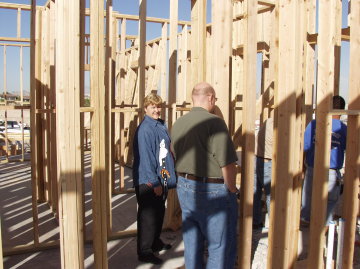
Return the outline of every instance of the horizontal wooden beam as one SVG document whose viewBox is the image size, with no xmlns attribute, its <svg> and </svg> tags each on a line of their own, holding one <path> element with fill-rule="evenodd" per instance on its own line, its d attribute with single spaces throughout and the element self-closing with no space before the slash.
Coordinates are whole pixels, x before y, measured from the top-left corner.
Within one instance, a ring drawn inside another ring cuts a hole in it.
<svg viewBox="0 0 360 269">
<path fill-rule="evenodd" d="M 15 47 L 30 47 L 30 44 L 19 44 L 5 43 L 0 43 L 0 46 L 5 46 L 12 47 L 10 46 Z"/>
<path fill-rule="evenodd" d="M 36 109 L 35 113 L 39 114 L 48 113 L 56 113 L 56 109 Z"/>
<path fill-rule="evenodd" d="M 94 112 L 94 107 L 80 107 L 80 111 L 81 113 L 86 112 Z"/>
<path fill-rule="evenodd" d="M 268 44 L 264 41 L 260 41 L 262 42 L 257 42 L 257 52 L 269 52 L 269 48 L 270 48 Z M 237 47 L 235 50 L 239 50 L 232 53 L 235 54 L 242 55 L 243 53 L 243 44 L 242 44 L 238 46 Z"/>
<path fill-rule="evenodd" d="M 119 195 L 117 194 L 130 194 L 135 193 L 135 189 L 133 188 L 128 188 L 130 189 L 119 190 L 115 190 L 114 189 L 113 194 Z"/>
<path fill-rule="evenodd" d="M 274 1 L 268 0 L 259 0 L 258 3 L 258 4 L 263 5 L 270 7 L 274 7 L 275 5 Z"/>
<path fill-rule="evenodd" d="M 113 108 L 112 110 L 111 108 L 111 112 L 119 113 L 128 112 L 139 112 L 143 110 L 140 108 Z"/>
<path fill-rule="evenodd" d="M 114 13 L 114 16 L 118 19 L 136 20 L 139 20 L 139 16 L 137 15 L 130 15 L 126 14 Z M 161 23 L 170 23 L 170 20 L 168 19 L 159 18 L 151 17 L 146 17 L 146 22 Z M 180 21 L 179 19 L 178 24 L 179 25 L 191 25 L 191 22 L 189 21 Z"/>
<path fill-rule="evenodd" d="M 259 14 L 267 12 L 273 10 L 274 6 L 272 5 L 270 6 L 262 7 L 258 9 L 257 14 Z M 234 15 L 236 16 L 232 19 L 235 21 L 243 19 L 246 17 L 246 13 L 240 13 L 242 14 Z"/>
<path fill-rule="evenodd" d="M 350 41 L 350 27 L 346 27 L 348 28 L 343 28 L 341 34 L 341 40 L 344 41 Z M 318 34 L 316 33 L 314 34 L 308 34 L 307 36 L 307 40 L 309 43 L 309 44 L 313 45 L 317 44 L 317 40 Z"/>
<path fill-rule="evenodd" d="M 24 38 L 8 37 L 0 37 L 0 41 L 11 42 L 26 42 L 30 43 L 30 38 Z"/>
<path fill-rule="evenodd" d="M 30 12 L 31 8 L 31 5 L 22 4 L 10 3 L 0 2 L 0 8 L 7 9 L 19 9 L 19 8 L 23 10 L 29 10 Z"/>
<path fill-rule="evenodd" d="M 0 110 L 14 110 L 25 109 L 29 109 L 32 107 L 29 105 L 13 105 L 15 106 L 3 105 L 5 106 L 0 105 Z"/>
<path fill-rule="evenodd" d="M 153 39 L 146 42 L 146 45 L 151 45 L 155 43 L 159 43 L 162 39 L 162 37 L 154 39 Z M 135 46 L 133 46 L 125 50 L 125 52 L 128 52 L 134 49 L 138 49 L 140 47 L 137 45 Z M 168 37 L 167 39 L 169 39 Z"/>
<path fill-rule="evenodd" d="M 330 110 L 329 114 L 334 115 L 360 115 L 360 110 Z"/>
<path fill-rule="evenodd" d="M 5 248 L 3 254 L 4 257 L 7 256 L 22 254 L 32 252 L 36 252 L 49 249 L 55 248 L 59 247 L 59 240 L 54 240 L 52 241 L 40 243 L 37 245 L 33 244 L 21 245 L 9 248 Z"/>
</svg>

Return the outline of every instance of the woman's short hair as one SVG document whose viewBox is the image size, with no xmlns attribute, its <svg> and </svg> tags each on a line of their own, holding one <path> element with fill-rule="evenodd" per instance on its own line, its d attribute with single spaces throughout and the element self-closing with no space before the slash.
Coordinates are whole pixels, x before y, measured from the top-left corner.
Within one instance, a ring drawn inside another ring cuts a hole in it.
<svg viewBox="0 0 360 269">
<path fill-rule="evenodd" d="M 163 102 L 162 98 L 158 95 L 154 93 L 151 93 L 145 97 L 144 100 L 144 106 L 145 108 L 150 105 L 154 105 L 158 106 L 162 104 Z"/>
</svg>

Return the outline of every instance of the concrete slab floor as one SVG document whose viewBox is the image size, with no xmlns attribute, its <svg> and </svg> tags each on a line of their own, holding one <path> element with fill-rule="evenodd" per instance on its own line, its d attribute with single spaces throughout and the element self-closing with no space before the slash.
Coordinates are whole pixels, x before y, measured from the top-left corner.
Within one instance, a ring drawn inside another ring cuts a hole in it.
<svg viewBox="0 0 360 269">
<path fill-rule="evenodd" d="M 31 178 L 30 162 L 1 164 L 0 171 L 0 213 L 2 224 L 3 249 L 22 244 L 30 244 L 33 239 L 32 235 L 31 190 L 30 178 Z M 184 248 L 181 231 L 174 232 L 166 231 L 161 235 L 164 241 L 173 245 L 171 250 L 161 252 L 160 256 L 165 262 L 159 266 L 148 264 L 142 264 L 138 262 L 136 252 L 136 237 L 108 241 L 108 260 L 109 268 L 138 268 L 142 269 L 171 268 L 184 268 Z M 4 269 L 22 268 L 41 269 L 61 268 L 60 261 L 60 248 L 55 248 L 38 252 L 4 257 Z M 112 196 L 113 231 L 131 230 L 136 228 L 136 199 L 134 193 L 116 195 Z M 46 203 L 38 204 L 40 241 L 45 242 L 59 238 L 58 222 Z M 268 229 L 253 231 L 252 250 L 252 268 L 261 269 L 266 268 L 266 260 L 268 248 Z M 92 231 L 91 189 L 90 166 L 90 155 L 85 155 L 85 209 L 86 237 L 90 239 Z M 300 235 L 299 246 L 300 261 L 296 263 L 296 268 L 306 268 L 306 260 L 308 244 L 308 230 L 304 228 Z M 84 248 L 84 262 L 85 268 L 94 268 L 94 261 L 92 245 L 87 243 Z M 360 269 L 360 247 L 356 246 L 355 251 L 353 268 Z M 132 187 L 131 170 L 126 168 L 125 184 L 127 188 Z M 116 166 L 117 177 L 120 170 Z"/>
</svg>

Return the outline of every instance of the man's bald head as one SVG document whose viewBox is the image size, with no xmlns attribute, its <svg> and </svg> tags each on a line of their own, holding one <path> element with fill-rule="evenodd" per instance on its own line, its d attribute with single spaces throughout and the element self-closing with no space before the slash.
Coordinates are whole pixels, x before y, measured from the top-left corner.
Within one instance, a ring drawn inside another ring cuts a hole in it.
<svg viewBox="0 0 360 269">
<path fill-rule="evenodd" d="M 194 86 L 192 93 L 192 98 L 194 106 L 201 107 L 211 112 L 214 109 L 215 105 L 216 96 L 214 88 L 208 83 L 206 82 L 200 82 Z"/>
<path fill-rule="evenodd" d="M 215 91 L 214 89 L 209 83 L 205 82 L 201 82 L 197 84 L 196 84 L 193 89 L 192 92 L 192 98 L 197 97 L 201 95 L 215 95 Z"/>
</svg>

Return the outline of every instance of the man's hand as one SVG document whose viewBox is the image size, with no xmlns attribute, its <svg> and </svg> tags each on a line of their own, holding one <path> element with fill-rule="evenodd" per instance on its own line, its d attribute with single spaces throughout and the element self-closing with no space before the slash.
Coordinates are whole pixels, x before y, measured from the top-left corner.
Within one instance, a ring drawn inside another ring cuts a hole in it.
<svg viewBox="0 0 360 269">
<path fill-rule="evenodd" d="M 157 196 L 161 196 L 162 194 L 162 186 L 160 185 L 161 186 L 154 187 L 154 192 Z"/>
<path fill-rule="evenodd" d="M 221 168 L 225 183 L 230 192 L 236 193 L 235 192 L 237 191 L 236 182 L 236 168 L 235 163 L 231 163 Z"/>
</svg>

